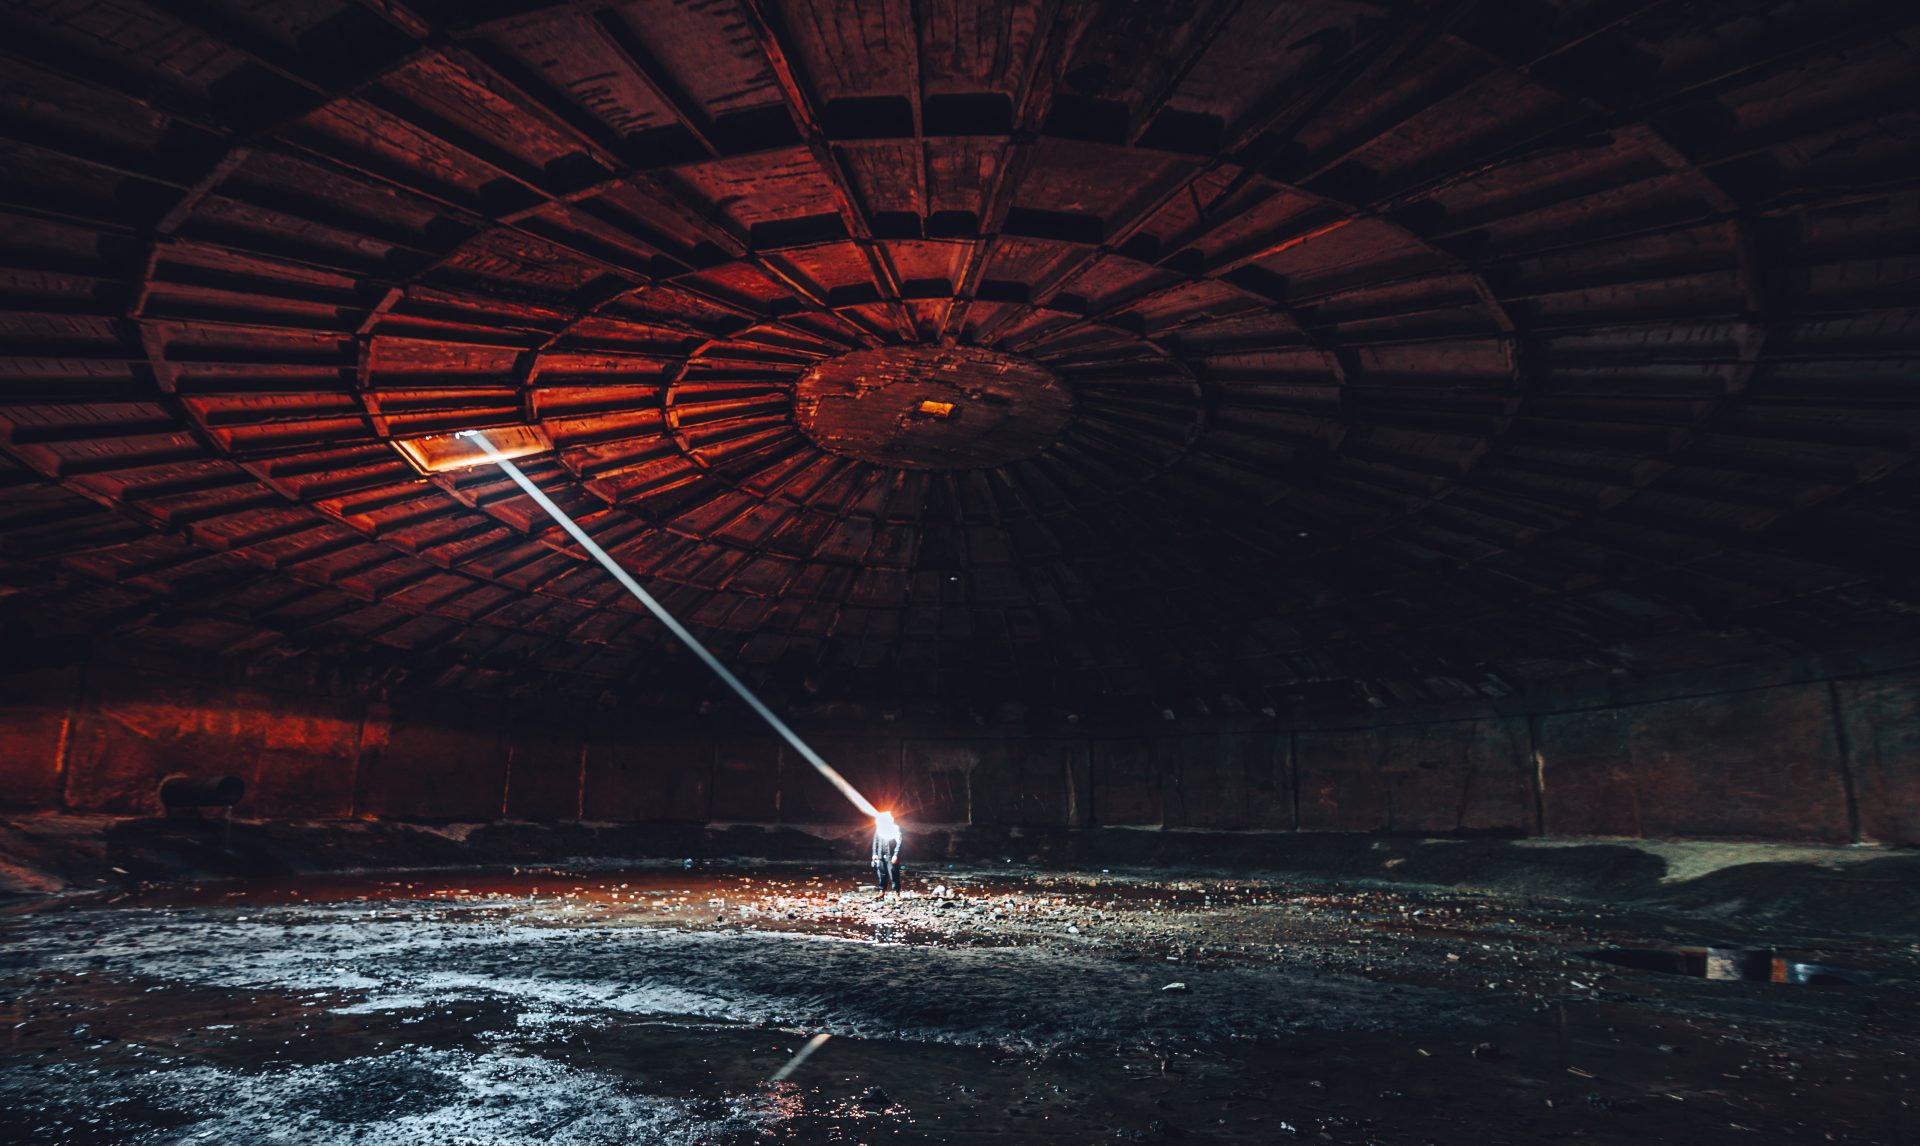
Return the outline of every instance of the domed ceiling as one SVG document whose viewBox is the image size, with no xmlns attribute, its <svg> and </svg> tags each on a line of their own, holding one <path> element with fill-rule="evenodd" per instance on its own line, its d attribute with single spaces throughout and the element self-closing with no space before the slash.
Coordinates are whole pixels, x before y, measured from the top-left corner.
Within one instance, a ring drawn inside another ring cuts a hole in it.
<svg viewBox="0 0 1920 1146">
<path fill-rule="evenodd" d="M 1590 671 L 1658 672 L 1915 639 L 1920 401 L 1920 8 L 1877 2 L 1649 2 L 708 0 L 704 3 L 13 0 L 0 4 L 0 288 L 7 349 L 0 392 L 0 550 L 15 633 L 148 638 L 244 658 L 341 657 L 475 690 L 668 688 L 692 671 L 665 634 L 494 469 L 420 475 L 392 441 L 469 429 L 537 424 L 555 448 L 521 464 L 717 652 L 765 685 L 837 697 L 1149 698 L 1157 705 L 1400 704 L 1499 696 Z"/>
</svg>

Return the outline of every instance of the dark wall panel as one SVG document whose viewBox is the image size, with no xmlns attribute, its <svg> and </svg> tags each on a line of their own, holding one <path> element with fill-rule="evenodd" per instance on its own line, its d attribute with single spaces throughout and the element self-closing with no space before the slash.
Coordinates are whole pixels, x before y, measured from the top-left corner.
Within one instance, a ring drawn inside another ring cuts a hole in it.
<svg viewBox="0 0 1920 1146">
<path fill-rule="evenodd" d="M 1379 771 L 1390 795 L 1392 829 L 1398 831 L 1479 832 L 1522 835 L 1533 831 L 1535 818 L 1527 721 L 1523 717 L 1432 725 L 1396 730 L 1377 741 Z"/>
<path fill-rule="evenodd" d="M 711 741 L 700 737 L 677 736 L 662 738 L 597 739 L 586 747 L 584 818 L 597 821 L 685 820 L 702 822 L 709 818 L 714 749 Z"/>
<path fill-rule="evenodd" d="M 1839 682 L 1836 686 L 1859 812 L 1861 834 L 1865 839 L 1920 845 L 1920 672 L 1878 678 Z"/>
<path fill-rule="evenodd" d="M 718 744 L 713 781 L 713 818 L 720 822 L 772 823 L 780 820 L 780 777 L 781 759 L 779 745 L 769 737 L 751 740 L 729 739 Z"/>
<path fill-rule="evenodd" d="M 361 747 L 364 706 L 360 702 L 324 697 L 288 697 L 275 695 L 261 698 L 268 707 L 258 713 L 261 729 L 260 749 L 249 783 L 249 796 L 236 811 L 240 814 L 268 818 L 311 819 L 341 818 L 352 815 L 356 779 Z"/>
<path fill-rule="evenodd" d="M 902 743 L 903 793 L 900 810 L 918 823 L 967 824 L 973 814 L 970 795 L 975 773 L 983 769 L 997 775 L 1006 771 L 1006 743 L 941 740 L 909 740 Z"/>
<path fill-rule="evenodd" d="M 510 756 L 506 806 L 508 818 L 538 821 L 570 820 L 579 816 L 585 748 L 576 736 L 567 733 L 515 730 L 510 739 Z"/>
<path fill-rule="evenodd" d="M 1344 831 L 1383 830 L 1389 821 L 1387 795 L 1378 785 L 1375 778 L 1358 765 L 1371 756 L 1372 729 L 1300 733 L 1295 737 L 1295 759 L 1299 775 L 1300 825 L 1303 830 Z"/>
<path fill-rule="evenodd" d="M 1699 835 L 1847 841 L 1850 836 L 1843 775 L 1828 690 L 1818 684 L 1663 703 L 1632 710 L 1631 748 L 1642 783 L 1641 811 L 1645 833 L 1657 836 Z"/>
<path fill-rule="evenodd" d="M 1301 826 L 1306 829 L 1466 833 L 1527 834 L 1534 829 L 1535 818 L 1528 730 L 1525 718 L 1503 718 L 1297 735 L 1296 750 L 1301 792 Z"/>
<path fill-rule="evenodd" d="M 1300 826 L 1311 831 L 1414 831 L 1524 835 L 1534 830 L 1534 793 L 1530 739 L 1524 716 L 1300 734 L 1296 739 L 1296 767 L 1300 772 Z"/>
<path fill-rule="evenodd" d="M 506 734 L 477 723 L 455 723 L 451 717 L 395 716 L 376 720 L 371 714 L 364 735 L 356 803 L 358 813 L 381 818 L 445 820 L 493 820 L 502 815 L 508 760 Z"/>
<path fill-rule="evenodd" d="M 15 674 L 0 685 L 0 811 L 38 811 L 60 807 L 62 800 L 61 761 L 70 726 L 73 705 L 79 689 L 79 673 L 69 668 Z"/>
<path fill-rule="evenodd" d="M 972 774 L 973 823 L 999 826 L 1059 826 L 1068 823 L 1070 770 L 1074 757 L 1084 751 L 1082 742 L 1049 738 L 1021 738 L 1003 741 L 997 750 L 983 755 L 983 765 Z"/>
<path fill-rule="evenodd" d="M 1166 826 L 1208 829 L 1291 829 L 1293 821 L 1292 785 L 1288 770 L 1288 738 L 1285 733 L 1253 732 L 1165 738 L 1154 743 L 1165 785 Z"/>
<path fill-rule="evenodd" d="M 1549 834 L 1740 837 L 1846 841 L 1850 836 L 1843 770 L 1827 687 L 1814 683 L 1539 719 L 1538 726 Z"/>
<path fill-rule="evenodd" d="M 1067 743 L 1065 764 L 1067 771 L 1067 823 L 1069 827 L 1083 828 L 1092 826 L 1094 803 L 1090 743 L 1085 740 L 1075 740 Z"/>
<path fill-rule="evenodd" d="M 1627 717 L 1620 709 L 1539 717 L 1537 724 L 1542 773 L 1548 778 L 1543 790 L 1545 830 L 1550 835 L 1638 836 L 1642 831 L 1638 789 L 1629 753 Z"/>
<path fill-rule="evenodd" d="M 1158 825 L 1163 822 L 1162 782 L 1150 739 L 1100 739 L 1092 742 L 1090 767 L 1092 779 L 1093 823 L 1099 826 L 1125 826 Z"/>
</svg>

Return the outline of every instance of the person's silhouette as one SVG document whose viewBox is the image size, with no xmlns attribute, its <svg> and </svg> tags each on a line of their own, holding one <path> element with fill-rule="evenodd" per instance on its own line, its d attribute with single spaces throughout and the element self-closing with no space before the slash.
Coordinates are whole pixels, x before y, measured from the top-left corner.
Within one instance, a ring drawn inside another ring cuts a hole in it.
<svg viewBox="0 0 1920 1146">
<path fill-rule="evenodd" d="M 872 863 L 882 896 L 889 890 L 899 894 L 898 859 L 901 843 L 901 832 L 890 811 L 877 812 L 875 820 L 875 833 L 872 848 Z"/>
</svg>

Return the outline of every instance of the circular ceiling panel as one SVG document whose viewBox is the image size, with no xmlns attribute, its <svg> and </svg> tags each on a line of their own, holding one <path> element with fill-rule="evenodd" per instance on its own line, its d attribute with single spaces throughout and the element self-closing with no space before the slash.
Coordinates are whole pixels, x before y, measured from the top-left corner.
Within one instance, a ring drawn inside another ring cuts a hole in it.
<svg viewBox="0 0 1920 1146">
<path fill-rule="evenodd" d="M 993 467 L 1035 455 L 1058 440 L 1073 415 L 1073 400 L 1065 383 L 1047 367 L 1028 359 L 975 347 L 900 346 L 855 351 L 818 364 L 800 377 L 795 390 L 795 421 L 804 434 L 825 450 L 885 466 L 914 469 L 965 469 Z"/>
<path fill-rule="evenodd" d="M 583 681 L 590 689 L 672 677 L 659 630 L 497 472 L 418 473 L 394 441 L 512 425 L 553 446 L 522 468 L 729 662 L 840 694 L 1205 698 L 1350 709 L 1492 699 L 1580 674 L 1653 673 L 1909 639 L 1920 610 L 1914 273 L 1916 20 L 1910 6 L 1831 0 L 1722 4 L 1376 4 L 1365 0 L 958 6 L 740 0 L 486 5 L 206 4 L 8 7 L 0 239 L 7 383 L 0 401 L 0 590 L 16 614 L 269 659 L 319 651 L 481 689 Z"/>
</svg>

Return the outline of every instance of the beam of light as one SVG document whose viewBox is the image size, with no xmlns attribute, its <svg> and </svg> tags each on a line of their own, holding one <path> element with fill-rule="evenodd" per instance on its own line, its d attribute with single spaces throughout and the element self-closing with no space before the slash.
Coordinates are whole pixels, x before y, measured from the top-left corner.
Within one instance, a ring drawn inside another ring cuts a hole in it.
<svg viewBox="0 0 1920 1146">
<path fill-rule="evenodd" d="M 781 1069 L 771 1076 L 770 1082 L 784 1082 L 800 1065 L 832 1036 L 826 1032 L 822 1032 L 813 1036 Z"/>
<path fill-rule="evenodd" d="M 482 431 L 465 431 L 455 436 L 470 440 L 552 518 L 650 612 L 801 755 L 810 764 L 864 814 L 876 818 L 880 812 L 836 770 L 821 757 L 708 650 L 507 457 L 495 448 Z"/>
</svg>

